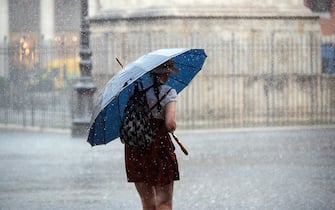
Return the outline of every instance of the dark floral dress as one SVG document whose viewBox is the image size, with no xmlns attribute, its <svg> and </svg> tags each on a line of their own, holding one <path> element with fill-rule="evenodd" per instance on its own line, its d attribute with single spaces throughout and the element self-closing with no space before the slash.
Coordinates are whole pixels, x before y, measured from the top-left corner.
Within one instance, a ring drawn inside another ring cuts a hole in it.
<svg viewBox="0 0 335 210">
<path fill-rule="evenodd" d="M 160 119 L 152 119 L 160 128 L 154 141 L 151 146 L 148 150 L 142 150 L 136 147 L 130 146 L 125 143 L 125 161 L 126 171 L 128 182 L 142 182 L 147 183 L 153 186 L 163 186 L 170 183 L 175 180 L 179 180 L 179 175 L 178 164 L 175 152 L 174 153 L 175 148 L 167 131 L 164 125 L 164 121 Z"/>
</svg>

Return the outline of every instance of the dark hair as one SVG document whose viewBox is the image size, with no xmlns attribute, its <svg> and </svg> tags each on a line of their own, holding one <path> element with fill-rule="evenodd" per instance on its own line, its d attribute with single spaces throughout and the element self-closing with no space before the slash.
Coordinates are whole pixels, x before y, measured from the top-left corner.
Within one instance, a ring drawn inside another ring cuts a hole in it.
<svg viewBox="0 0 335 210">
<path fill-rule="evenodd" d="M 154 73 L 151 73 L 150 76 L 152 77 L 153 81 L 153 86 L 155 95 L 157 99 L 158 102 L 159 100 L 159 87 L 162 85 L 159 75 Z M 159 102 L 157 105 L 157 109 L 159 113 L 161 110 L 161 106 Z"/>
</svg>

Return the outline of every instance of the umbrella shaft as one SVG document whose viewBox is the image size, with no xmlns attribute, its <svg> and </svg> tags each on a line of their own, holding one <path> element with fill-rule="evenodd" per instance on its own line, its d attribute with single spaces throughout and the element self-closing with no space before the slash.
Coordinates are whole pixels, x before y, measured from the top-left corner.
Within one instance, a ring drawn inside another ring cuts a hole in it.
<svg viewBox="0 0 335 210">
<path fill-rule="evenodd" d="M 182 143 L 177 137 L 177 135 L 176 137 L 174 133 L 171 133 L 173 137 L 180 147 L 182 151 L 183 151 L 185 155 L 188 155 L 188 152 L 184 145 Z"/>
</svg>

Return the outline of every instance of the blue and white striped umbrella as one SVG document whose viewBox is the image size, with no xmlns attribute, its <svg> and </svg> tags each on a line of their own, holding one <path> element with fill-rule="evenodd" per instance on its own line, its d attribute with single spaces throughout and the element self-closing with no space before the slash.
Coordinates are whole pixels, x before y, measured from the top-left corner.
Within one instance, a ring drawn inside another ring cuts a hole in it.
<svg viewBox="0 0 335 210">
<path fill-rule="evenodd" d="M 149 74 L 150 71 L 172 58 L 174 66 L 180 70 L 178 73 L 171 74 L 166 84 L 174 88 L 178 93 L 184 89 L 201 69 L 207 56 L 206 55 L 203 49 L 171 48 L 173 49 L 163 49 L 151 52 L 137 59 L 137 60 L 126 66 L 113 77 L 106 85 L 103 91 L 99 96 L 93 111 L 91 119 L 88 137 L 87 141 L 93 146 L 96 145 L 106 144 L 111 141 L 119 137 L 119 130 L 124 110 L 131 95 L 132 95 L 135 81 L 141 81 L 144 87 L 148 87 L 152 84 L 152 80 Z"/>
</svg>

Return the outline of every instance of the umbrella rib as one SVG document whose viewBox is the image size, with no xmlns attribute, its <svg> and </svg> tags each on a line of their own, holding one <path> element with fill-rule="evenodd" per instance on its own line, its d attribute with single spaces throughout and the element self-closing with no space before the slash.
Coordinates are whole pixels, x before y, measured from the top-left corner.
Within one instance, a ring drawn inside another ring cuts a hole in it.
<svg viewBox="0 0 335 210">
<path fill-rule="evenodd" d="M 176 78 L 174 78 L 172 79 L 182 84 L 186 85 L 188 84 L 183 81 Z"/>
</svg>

